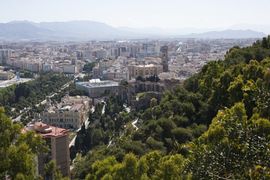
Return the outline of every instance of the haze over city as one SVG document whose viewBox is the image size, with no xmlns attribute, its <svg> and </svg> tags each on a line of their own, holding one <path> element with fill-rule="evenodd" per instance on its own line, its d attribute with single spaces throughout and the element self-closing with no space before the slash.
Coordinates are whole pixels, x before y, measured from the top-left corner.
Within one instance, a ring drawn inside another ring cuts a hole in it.
<svg viewBox="0 0 270 180">
<path fill-rule="evenodd" d="M 101 0 L 97 1 L 93 0 L 45 0 L 9 0 L 7 1 L 1 0 L 0 13 L 0 22 L 5 22 L 23 20 L 38 22 L 71 21 L 74 20 L 88 20 L 101 22 L 117 27 L 147 28 L 151 27 L 167 29 L 191 28 L 195 32 L 201 32 L 209 30 L 234 29 L 250 29 L 266 33 L 270 33 L 270 27 L 267 23 L 270 18 L 270 14 L 263 12 L 268 12 L 270 5 L 270 1 L 266 0 L 236 0 L 206 0 L 202 1 L 196 0 L 138 0 L 134 1 L 120 0 Z"/>
<path fill-rule="evenodd" d="M 31 0 L 0 0 L 0 179 L 11 180 L 160 180 L 240 179 L 269 179 L 270 175 L 270 23 L 270 0 Z"/>
</svg>

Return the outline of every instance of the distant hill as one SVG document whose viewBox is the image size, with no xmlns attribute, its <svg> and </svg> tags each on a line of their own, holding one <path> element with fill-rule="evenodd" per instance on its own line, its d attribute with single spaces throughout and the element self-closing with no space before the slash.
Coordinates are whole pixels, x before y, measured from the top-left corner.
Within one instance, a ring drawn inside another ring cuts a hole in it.
<svg viewBox="0 0 270 180">
<path fill-rule="evenodd" d="M 0 23 L 0 39 L 9 40 L 81 40 L 104 39 L 112 39 L 116 38 L 125 37 L 125 34 L 118 30 L 118 29 L 102 23 L 90 21 L 80 21 L 58 22 L 48 22 L 36 23 L 25 21 L 14 21 L 16 22 L 4 23 Z"/>
<path fill-rule="evenodd" d="M 48 38 L 48 36 L 52 36 L 54 32 L 47 29 L 41 28 L 30 22 L 24 21 L 14 21 L 16 22 L 4 23 L 0 23 L 0 39 L 14 40 L 33 39 L 40 38 L 40 37 L 44 38 Z"/>
<path fill-rule="evenodd" d="M 222 38 L 227 39 L 237 39 L 254 38 L 261 38 L 267 35 L 263 33 L 251 30 L 224 30 L 222 31 L 211 31 L 203 33 L 196 34 L 192 34 L 184 36 L 183 37 L 197 38 L 214 39 L 218 39 Z"/>
<path fill-rule="evenodd" d="M 132 33 L 125 32 L 113 27 L 103 23 L 91 21 L 71 21 L 67 22 L 44 22 L 35 24 L 41 28 L 50 30 L 55 32 L 59 34 L 65 35 L 71 37 L 82 39 L 112 39 L 126 37 L 132 37 Z"/>
<path fill-rule="evenodd" d="M 26 21 L 15 21 L 7 23 L 0 23 L 0 40 L 39 40 L 43 41 L 50 40 L 103 40 L 124 39 L 147 38 L 209 38 L 213 39 L 226 38 L 230 38 L 234 39 L 239 38 L 260 38 L 266 35 L 263 33 L 250 30 L 232 30 L 216 31 L 212 31 L 201 33 L 191 34 L 185 35 L 181 34 L 181 29 L 174 33 L 156 28 L 147 28 L 146 32 L 142 29 L 120 28 L 113 27 L 104 23 L 97 22 L 91 21 L 79 21 L 57 22 L 45 22 L 37 23 Z"/>
</svg>

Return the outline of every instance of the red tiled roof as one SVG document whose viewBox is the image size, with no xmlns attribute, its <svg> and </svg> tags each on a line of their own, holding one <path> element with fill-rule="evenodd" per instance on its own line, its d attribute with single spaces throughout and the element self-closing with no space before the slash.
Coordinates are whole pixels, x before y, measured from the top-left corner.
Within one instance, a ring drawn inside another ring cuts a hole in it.
<svg viewBox="0 0 270 180">
<path fill-rule="evenodd" d="M 69 132 L 68 131 L 67 129 L 60 128 L 53 126 L 51 126 L 41 122 L 35 122 L 31 127 L 31 125 L 26 128 L 28 130 L 33 130 L 35 131 L 43 137 L 45 138 L 54 137 L 60 137 L 65 135 Z"/>
</svg>

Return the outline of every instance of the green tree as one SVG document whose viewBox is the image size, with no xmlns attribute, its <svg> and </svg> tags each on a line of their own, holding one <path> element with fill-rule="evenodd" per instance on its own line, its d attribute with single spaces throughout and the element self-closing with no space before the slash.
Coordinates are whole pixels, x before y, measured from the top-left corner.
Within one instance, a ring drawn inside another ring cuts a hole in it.
<svg viewBox="0 0 270 180">
<path fill-rule="evenodd" d="M 250 172 L 253 171 L 255 166 L 268 167 L 270 165 L 268 160 L 270 157 L 269 150 L 270 124 L 269 120 L 263 119 L 256 114 L 254 114 L 249 120 L 243 103 L 238 103 L 230 109 L 226 109 L 225 111 L 220 111 L 214 119 L 207 132 L 204 133 L 198 140 L 191 144 L 192 155 L 190 161 L 190 171 L 195 178 L 202 178 L 207 179 L 216 178 L 245 179 L 250 178 Z"/>
<path fill-rule="evenodd" d="M 269 48 L 269 46 L 268 41 L 266 37 L 265 36 L 262 40 L 262 47 L 265 48 Z"/>
<path fill-rule="evenodd" d="M 176 128 L 172 130 L 172 133 L 176 139 L 179 143 L 184 143 L 193 139 L 192 132 L 191 130 L 184 128 L 178 127 L 180 128 Z"/>
<path fill-rule="evenodd" d="M 117 164 L 117 162 L 115 158 L 116 157 L 109 157 L 105 159 L 101 161 L 102 160 L 98 161 L 97 161 L 91 166 L 91 170 L 92 174 L 89 174 L 88 177 L 90 179 L 97 180 L 102 178 L 108 173 L 110 174 L 112 171 L 113 166 L 116 164 Z"/>
<path fill-rule="evenodd" d="M 25 179 L 34 179 L 35 175 L 35 166 L 36 168 L 35 157 L 38 152 L 44 152 L 46 148 L 45 149 L 45 144 L 41 137 L 33 133 L 29 132 L 22 132 L 22 127 L 18 124 L 14 124 L 4 113 L 4 109 L 0 107 L 0 178 L 4 180 L 6 176 L 10 176 L 13 180 L 16 177 L 22 179 L 23 176 Z"/>
<path fill-rule="evenodd" d="M 52 161 L 51 161 L 45 165 L 45 173 L 46 179 L 55 180 L 68 180 L 68 178 L 63 178 L 63 177 L 59 169 L 57 168 L 56 163 L 53 159 Z"/>
<path fill-rule="evenodd" d="M 94 68 L 95 64 L 94 62 L 92 63 L 88 63 L 84 65 L 83 70 L 84 71 L 87 73 L 91 73 L 93 68 Z"/>
<path fill-rule="evenodd" d="M 183 179 L 184 169 L 184 164 L 185 160 L 181 155 L 177 154 L 177 155 L 166 156 L 161 159 L 160 162 L 159 166 L 156 171 L 154 177 L 157 179 L 170 180 L 174 180 Z"/>
</svg>

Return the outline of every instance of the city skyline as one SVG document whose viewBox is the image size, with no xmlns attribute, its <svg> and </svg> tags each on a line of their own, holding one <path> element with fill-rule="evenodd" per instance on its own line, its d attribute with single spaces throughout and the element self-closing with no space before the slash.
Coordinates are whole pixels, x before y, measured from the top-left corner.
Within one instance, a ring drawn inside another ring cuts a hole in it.
<svg viewBox="0 0 270 180">
<path fill-rule="evenodd" d="M 169 0 L 165 1 L 161 0 L 150 0 L 146 1 L 140 0 L 128 2 L 121 0 L 110 1 L 106 0 L 95 1 L 91 0 L 80 0 L 76 1 L 66 0 L 61 0 L 55 1 L 49 0 L 45 1 L 37 0 L 27 0 L 23 1 L 15 0 L 12 0 L 3 2 L 0 8 L 0 22 L 5 22 L 25 20 L 37 22 L 87 20 L 102 22 L 117 27 L 123 27 L 142 28 L 151 27 L 167 29 L 186 28 L 208 28 L 212 29 L 231 28 L 237 27 L 244 28 L 249 28 L 258 25 L 270 26 L 266 23 L 270 15 L 261 12 L 267 12 L 270 2 L 266 0 L 262 0 L 256 1 L 252 0 L 248 2 L 243 0 L 236 1 L 230 0 L 213 1 L 215 0 L 197 1 Z M 254 30 L 260 30 L 260 27 L 255 27 Z"/>
</svg>

